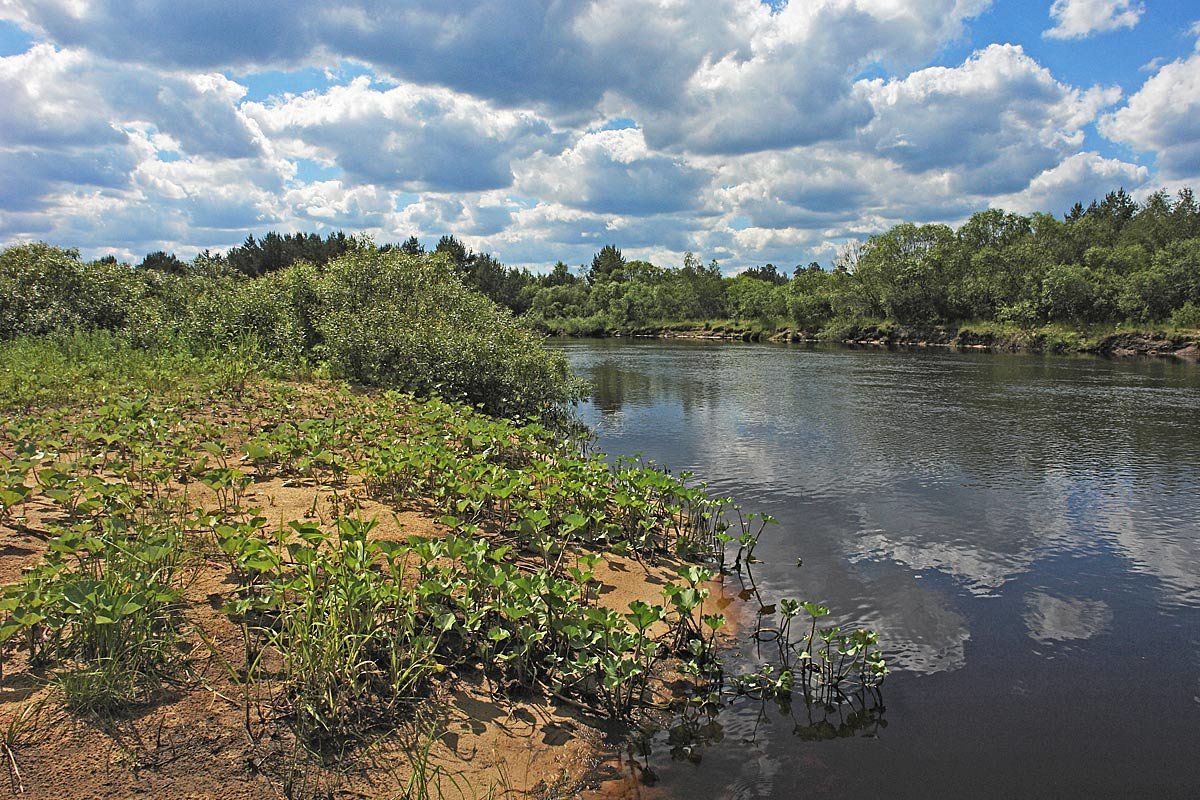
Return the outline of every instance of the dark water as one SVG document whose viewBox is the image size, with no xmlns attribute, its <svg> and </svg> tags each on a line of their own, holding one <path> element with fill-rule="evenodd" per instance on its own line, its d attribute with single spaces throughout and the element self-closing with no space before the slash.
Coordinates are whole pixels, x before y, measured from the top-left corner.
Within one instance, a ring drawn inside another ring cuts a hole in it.
<svg viewBox="0 0 1200 800">
<path fill-rule="evenodd" d="M 659 734 L 647 762 L 674 797 L 1200 797 L 1200 367 L 1164 362 L 928 352 L 884 352 L 755 345 L 606 340 L 563 344 L 576 370 L 595 384 L 583 413 L 607 453 L 633 453 L 706 478 L 713 489 L 779 519 L 756 552 L 767 562 L 756 569 L 762 594 L 816 600 L 880 632 L 893 672 L 884 684 L 882 717 L 847 738 L 812 742 L 811 711 L 737 700 L 700 731 L 718 744 L 687 750 L 680 735 Z"/>
</svg>

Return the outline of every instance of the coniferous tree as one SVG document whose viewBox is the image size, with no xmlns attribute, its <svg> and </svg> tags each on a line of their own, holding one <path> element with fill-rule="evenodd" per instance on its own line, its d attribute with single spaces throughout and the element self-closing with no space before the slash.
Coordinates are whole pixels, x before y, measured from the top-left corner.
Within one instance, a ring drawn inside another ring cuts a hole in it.
<svg viewBox="0 0 1200 800">
<path fill-rule="evenodd" d="M 627 262 L 621 252 L 615 245 L 610 244 L 605 246 L 594 256 L 587 280 L 593 284 L 616 278 L 619 278 Z"/>
</svg>

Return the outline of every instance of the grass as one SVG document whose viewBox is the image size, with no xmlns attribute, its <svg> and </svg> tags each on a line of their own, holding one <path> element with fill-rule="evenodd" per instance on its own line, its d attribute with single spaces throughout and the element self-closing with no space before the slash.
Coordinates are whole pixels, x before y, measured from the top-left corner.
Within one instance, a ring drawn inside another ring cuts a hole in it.
<svg viewBox="0 0 1200 800">
<path fill-rule="evenodd" d="M 134 346 L 121 336 L 100 331 L 39 338 L 22 338 L 0 344 L 0 408 L 11 410 L 58 405 L 90 395 L 109 396 L 118 390 L 162 394 L 168 394 L 184 379 L 189 385 L 212 386 L 221 380 L 218 357 L 200 358 L 183 348 L 164 347 L 149 351 Z"/>
</svg>

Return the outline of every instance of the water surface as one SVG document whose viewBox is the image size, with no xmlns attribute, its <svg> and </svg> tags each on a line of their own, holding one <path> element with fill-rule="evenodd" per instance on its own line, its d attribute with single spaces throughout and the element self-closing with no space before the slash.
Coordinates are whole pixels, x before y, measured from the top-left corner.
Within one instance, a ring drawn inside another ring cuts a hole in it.
<svg viewBox="0 0 1200 800">
<path fill-rule="evenodd" d="M 755 569 L 763 595 L 819 600 L 840 618 L 878 629 L 893 670 L 884 687 L 885 710 L 845 738 L 819 742 L 810 709 L 735 701 L 700 731 L 717 745 L 681 748 L 685 736 L 663 732 L 651 744 L 647 763 L 675 797 L 1107 797 L 1200 795 L 1200 367 L 1178 363 L 937 352 L 895 352 L 726 343 L 598 340 L 562 344 L 576 370 L 595 385 L 582 413 L 607 453 L 638 453 L 676 471 L 690 470 L 749 509 L 778 517 L 756 553 L 767 562 Z M 736 658 L 754 660 L 747 643 Z"/>
</svg>

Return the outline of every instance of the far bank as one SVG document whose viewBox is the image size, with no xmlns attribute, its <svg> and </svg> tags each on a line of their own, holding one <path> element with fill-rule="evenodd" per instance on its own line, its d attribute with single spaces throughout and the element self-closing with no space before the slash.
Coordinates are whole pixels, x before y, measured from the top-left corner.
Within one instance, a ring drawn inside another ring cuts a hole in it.
<svg viewBox="0 0 1200 800">
<path fill-rule="evenodd" d="M 941 325 L 923 327 L 905 326 L 885 321 L 834 324 L 815 330 L 740 321 L 711 320 L 617 329 L 602 329 L 584 333 L 550 332 L 553 336 L 583 338 L 627 337 L 757 342 L 838 344 L 855 347 L 898 348 L 931 348 L 1040 354 L 1090 354 L 1114 358 L 1146 357 L 1175 359 L 1200 364 L 1200 332 L 1120 328 L 1086 329 L 1054 325 L 1033 329 L 1022 329 L 991 324 Z"/>
</svg>

